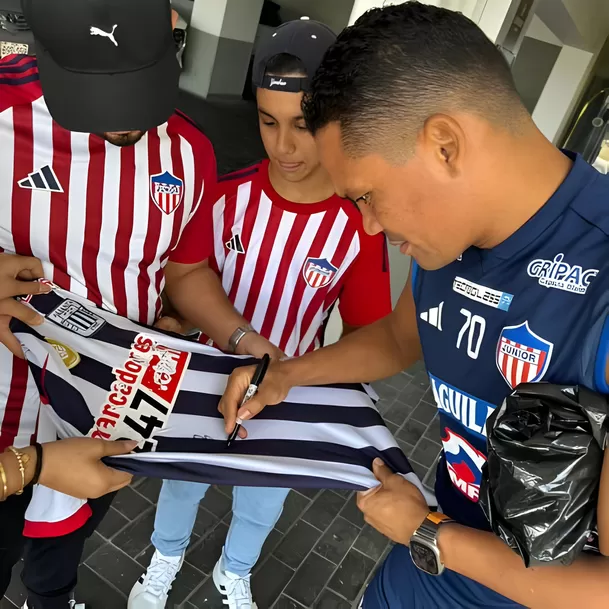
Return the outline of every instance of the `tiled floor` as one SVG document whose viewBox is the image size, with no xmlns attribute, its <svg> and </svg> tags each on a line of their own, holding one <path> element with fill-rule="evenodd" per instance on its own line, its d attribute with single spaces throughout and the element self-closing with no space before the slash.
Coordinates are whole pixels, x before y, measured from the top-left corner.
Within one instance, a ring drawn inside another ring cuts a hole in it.
<svg viewBox="0 0 609 609">
<path fill-rule="evenodd" d="M 347 609 L 355 606 L 376 568 L 390 549 L 387 540 L 365 524 L 356 506 L 353 494 L 321 491 L 289 494 L 282 517 L 267 542 L 253 578 L 253 588 L 259 609 Z M 77 600 L 87 603 L 87 609 L 123 609 L 130 589 L 153 554 L 150 539 L 160 480 L 139 480 L 130 488 L 121 491 L 110 512 L 87 545 L 77 587 Z M 374 385 L 382 399 L 378 406 L 416 472 L 429 485 L 433 485 L 433 465 L 440 449 L 439 430 L 435 407 L 424 368 L 420 363 L 410 370 Z M 186 562 L 174 586 L 168 609 L 225 609 L 209 576 L 220 552 L 230 520 L 231 488 L 213 488 L 202 503 Z M 180 106 L 202 126 L 214 144 L 221 174 L 244 167 L 262 158 L 264 153 L 259 140 L 255 106 L 244 102 L 208 104 L 185 95 Z M 25 602 L 17 565 L 7 599 L 0 600 L 0 609 L 13 609 Z"/>
<path fill-rule="evenodd" d="M 377 566 L 390 549 L 388 541 L 364 523 L 352 493 L 327 491 L 293 492 L 288 496 L 283 515 L 267 541 L 253 577 L 253 588 L 259 609 L 348 609 L 355 606 Z M 77 588 L 77 600 L 87 603 L 87 609 L 123 609 L 130 589 L 147 564 L 153 551 L 150 540 L 160 480 L 144 479 L 121 491 L 109 513 L 87 545 Z M 432 467 L 440 449 L 436 413 L 426 374 L 420 363 L 411 369 L 374 385 L 381 398 L 378 406 L 419 476 L 429 485 L 433 485 Z M 231 488 L 212 488 L 202 503 L 185 564 L 174 586 L 168 609 L 225 609 L 209 575 L 218 557 L 230 522 Z M 25 601 L 17 567 L 6 599 L 0 603 L 0 609 L 14 609 Z"/>
</svg>

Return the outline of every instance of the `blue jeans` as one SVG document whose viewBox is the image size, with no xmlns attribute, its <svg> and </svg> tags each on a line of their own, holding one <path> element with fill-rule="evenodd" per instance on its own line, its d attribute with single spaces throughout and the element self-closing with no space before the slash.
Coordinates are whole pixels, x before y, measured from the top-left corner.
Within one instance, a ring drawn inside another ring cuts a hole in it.
<svg viewBox="0 0 609 609">
<path fill-rule="evenodd" d="M 264 542 L 282 513 L 283 505 L 290 489 L 278 488 L 244 487 L 235 487 L 233 491 L 233 515 L 223 553 L 223 569 L 242 577 L 248 575 L 259 558 Z M 200 483 L 166 480 L 163 484 L 158 503 L 152 542 L 156 549 L 165 556 L 180 556 L 188 546 L 197 515 L 199 505 L 210 485 Z"/>
</svg>

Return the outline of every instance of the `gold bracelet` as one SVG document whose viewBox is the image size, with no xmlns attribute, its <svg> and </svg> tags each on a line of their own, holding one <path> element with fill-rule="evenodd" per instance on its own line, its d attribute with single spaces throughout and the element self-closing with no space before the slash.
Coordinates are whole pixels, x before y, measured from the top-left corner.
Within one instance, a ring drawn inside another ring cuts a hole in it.
<svg viewBox="0 0 609 609">
<path fill-rule="evenodd" d="M 23 494 L 25 486 L 25 467 L 29 461 L 29 456 L 19 451 L 11 445 L 7 450 L 13 453 L 17 460 L 19 465 L 19 469 L 21 476 L 22 482 L 21 489 L 14 494 L 19 495 Z"/>
<path fill-rule="evenodd" d="M 2 481 L 3 487 L 3 493 L 2 497 L 0 501 L 4 501 L 7 499 L 8 491 L 7 479 L 5 470 L 1 462 L 0 463 L 0 477 Z"/>
</svg>

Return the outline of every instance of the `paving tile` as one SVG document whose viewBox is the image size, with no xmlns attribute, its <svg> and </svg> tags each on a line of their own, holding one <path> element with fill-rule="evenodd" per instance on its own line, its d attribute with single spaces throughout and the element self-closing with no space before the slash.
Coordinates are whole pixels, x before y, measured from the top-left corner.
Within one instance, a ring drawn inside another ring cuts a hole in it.
<svg viewBox="0 0 609 609">
<path fill-rule="evenodd" d="M 282 533 L 285 533 L 300 517 L 310 503 L 309 499 L 298 493 L 290 492 L 286 499 L 281 517 L 274 527 Z"/>
<path fill-rule="evenodd" d="M 352 609 L 352 604 L 327 588 L 322 594 L 314 606 L 314 609 Z"/>
<path fill-rule="evenodd" d="M 345 506 L 341 512 L 341 516 L 343 517 L 356 526 L 361 529 L 365 525 L 364 517 L 362 513 L 357 506 L 356 499 L 356 495 L 353 495 L 348 501 Z"/>
<path fill-rule="evenodd" d="M 142 552 L 136 556 L 136 561 L 143 567 L 145 571 L 149 565 L 152 557 L 155 551 L 155 547 L 151 544 Z"/>
<path fill-rule="evenodd" d="M 320 489 L 313 489 L 303 488 L 301 489 L 295 489 L 294 492 L 296 492 L 306 497 L 311 500 L 315 499 L 317 496 L 321 491 Z"/>
<path fill-rule="evenodd" d="M 168 598 L 167 609 L 172 609 L 183 603 L 188 596 L 201 585 L 206 578 L 205 575 L 187 563 L 185 563 L 182 567 L 172 586 L 172 589 Z"/>
<path fill-rule="evenodd" d="M 12 570 L 11 580 L 8 588 L 6 592 L 6 596 L 15 606 L 22 607 L 27 597 L 27 592 L 21 580 L 21 575 L 23 567 L 23 560 L 21 560 L 15 564 Z"/>
<path fill-rule="evenodd" d="M 306 522 L 299 520 L 285 536 L 273 553 L 274 556 L 293 569 L 297 569 L 302 562 L 313 548 L 321 535 L 320 531 Z"/>
<path fill-rule="evenodd" d="M 372 384 L 373 389 L 377 392 L 382 401 L 387 401 L 391 402 L 394 401 L 400 390 L 382 381 L 380 381 Z"/>
<path fill-rule="evenodd" d="M 141 565 L 111 544 L 107 544 L 102 547 L 87 560 L 86 564 L 99 575 L 114 586 L 120 590 L 124 595 L 128 595 L 132 587 L 142 573 Z"/>
<path fill-rule="evenodd" d="M 420 388 L 425 392 L 430 386 L 429 377 L 426 371 L 424 369 L 416 372 L 413 376 L 411 382 L 411 386 Z"/>
<path fill-rule="evenodd" d="M 399 429 L 398 425 L 387 420 L 386 419 L 385 424 L 386 426 L 389 430 L 394 436 L 396 435 Z"/>
<path fill-rule="evenodd" d="M 8 598 L 5 597 L 0 600 L 0 609 L 13 609 L 17 608 L 17 605 L 13 604 Z M 297 608 L 299 607 L 298 605 L 294 604 L 293 606 Z M 288 606 L 286 605 L 286 607 L 290 607 Z"/>
<path fill-rule="evenodd" d="M 103 545 L 106 543 L 105 539 L 100 535 L 94 531 L 92 535 L 85 541 L 84 548 L 81 559 L 81 562 L 86 562 L 87 559 Z"/>
<path fill-rule="evenodd" d="M 232 500 L 233 494 L 232 496 L 233 487 L 231 486 L 219 486 L 217 487 L 216 487 L 219 491 L 228 497 Z"/>
<path fill-rule="evenodd" d="M 271 556 L 264 564 L 257 573 L 253 575 L 251 583 L 253 597 L 260 609 L 271 607 L 280 595 L 288 583 L 294 575 L 294 571 Z"/>
<path fill-rule="evenodd" d="M 417 445 L 412 454 L 412 459 L 429 469 L 436 462 L 441 449 L 438 445 L 425 438 L 422 438 Z"/>
<path fill-rule="evenodd" d="M 282 595 L 273 606 L 273 609 L 307 609 L 302 605 L 284 595 Z M 4 609 L 1 607 L 0 605 L 0 609 Z"/>
<path fill-rule="evenodd" d="M 200 507 L 197 516 L 193 529 L 193 539 L 196 538 L 203 537 L 213 530 L 219 522 L 219 519 L 205 508 Z"/>
<path fill-rule="evenodd" d="M 227 495 L 223 493 L 216 487 L 210 487 L 201 503 L 202 506 L 218 518 L 222 518 L 229 513 L 232 507 L 232 498 L 227 497 Z"/>
<path fill-rule="evenodd" d="M 414 472 L 419 478 L 422 482 L 424 480 L 429 470 L 429 468 L 411 459 L 409 461 L 412 468 Z"/>
<path fill-rule="evenodd" d="M 395 398 L 393 397 L 388 399 L 382 398 L 376 403 L 376 408 L 383 417 L 395 402 Z"/>
<path fill-rule="evenodd" d="M 261 554 L 254 571 L 258 569 L 271 554 L 283 539 L 284 535 L 275 529 L 274 528 L 267 537 L 263 546 Z"/>
<path fill-rule="evenodd" d="M 139 517 L 144 512 L 151 507 L 150 502 L 148 501 L 141 495 L 129 487 L 127 487 L 119 491 L 113 502 L 113 507 L 130 520 L 133 520 Z"/>
<path fill-rule="evenodd" d="M 78 583 L 75 592 L 75 597 L 77 602 L 86 604 L 87 609 L 113 609 L 124 608 L 127 602 L 125 597 L 112 586 L 98 575 L 87 565 L 84 565 L 79 568 Z"/>
<path fill-rule="evenodd" d="M 437 469 L 436 467 L 432 467 L 429 471 L 424 481 L 424 485 L 430 489 L 434 489 L 436 480 L 436 475 Z"/>
<path fill-rule="evenodd" d="M 114 538 L 113 543 L 131 557 L 135 558 L 150 545 L 150 539 L 154 526 L 154 511 L 150 511 L 141 518 L 129 525 Z"/>
<path fill-rule="evenodd" d="M 156 503 L 158 499 L 162 484 L 163 480 L 155 478 L 145 478 L 138 486 L 135 491 L 142 495 L 151 502 Z"/>
<path fill-rule="evenodd" d="M 376 561 L 380 559 L 390 542 L 384 535 L 374 529 L 370 525 L 366 524 L 361 533 L 355 542 L 354 548 Z"/>
<path fill-rule="evenodd" d="M 312 604 L 320 594 L 336 568 L 334 564 L 322 557 L 312 552 L 298 570 L 286 588 L 285 593 L 290 597 L 308 607 Z"/>
<path fill-rule="evenodd" d="M 412 419 L 420 422 L 427 426 L 429 425 L 437 413 L 437 408 L 424 402 L 420 402 L 413 411 L 412 415 Z"/>
<path fill-rule="evenodd" d="M 409 419 L 398 433 L 397 438 L 406 442 L 412 445 L 416 445 L 423 436 L 427 426 L 415 420 Z"/>
<path fill-rule="evenodd" d="M 440 445 L 442 434 L 440 421 L 437 415 L 436 416 L 429 425 L 427 430 L 424 436 Z"/>
<path fill-rule="evenodd" d="M 436 403 L 434 394 L 431 385 L 425 392 L 422 398 L 423 401 L 434 406 L 435 407 L 437 407 L 437 403 Z"/>
<path fill-rule="evenodd" d="M 392 423 L 400 427 L 412 413 L 414 407 L 401 401 L 396 400 L 384 414 L 383 417 L 387 422 Z"/>
<path fill-rule="evenodd" d="M 112 539 L 116 533 L 123 529 L 128 524 L 131 522 L 122 514 L 112 507 L 110 508 L 97 528 L 97 532 L 107 539 Z"/>
<path fill-rule="evenodd" d="M 190 609 L 226 609 L 227 606 L 223 603 L 223 598 L 216 588 L 211 577 L 209 577 L 188 599 L 186 606 Z"/>
<path fill-rule="evenodd" d="M 400 391 L 411 381 L 411 377 L 401 372 L 393 376 L 383 379 L 381 382 Z"/>
<path fill-rule="evenodd" d="M 354 549 L 352 549 L 347 555 L 332 578 L 328 587 L 335 592 L 351 601 L 355 601 L 359 593 L 376 563 L 371 559 Z"/>
<path fill-rule="evenodd" d="M 414 377 L 417 373 L 422 372 L 426 373 L 425 365 L 423 360 L 421 359 L 414 363 L 411 367 L 404 371 L 407 375 Z"/>
<path fill-rule="evenodd" d="M 398 438 L 397 439 L 397 443 L 407 457 L 409 457 L 412 453 L 413 452 L 415 447 L 413 445 Z"/>
<path fill-rule="evenodd" d="M 222 552 L 228 530 L 228 526 L 224 523 L 220 523 L 187 553 L 187 561 L 206 574 L 211 574 L 216 563 L 220 557 Z"/>
<path fill-rule="evenodd" d="M 316 553 L 338 565 L 341 562 L 360 532 L 359 528 L 342 517 L 338 517 L 328 529 L 315 548 Z"/>
<path fill-rule="evenodd" d="M 330 490 L 325 490 L 312 504 L 303 516 L 303 520 L 323 531 L 329 526 L 345 504 L 345 498 L 337 494 Z"/>
</svg>

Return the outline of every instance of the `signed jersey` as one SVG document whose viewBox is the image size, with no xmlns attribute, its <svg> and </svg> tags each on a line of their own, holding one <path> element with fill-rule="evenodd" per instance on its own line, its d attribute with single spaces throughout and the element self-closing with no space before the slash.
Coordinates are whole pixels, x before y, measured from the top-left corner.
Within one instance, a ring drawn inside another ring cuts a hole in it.
<svg viewBox="0 0 609 609">
<path fill-rule="evenodd" d="M 32 307 L 45 316 L 45 324 L 34 329 L 17 322 L 14 328 L 25 352 L 44 404 L 41 418 L 42 432 L 67 437 L 87 435 L 107 440 L 136 439 L 140 443 L 135 455 L 112 460 L 113 465 L 139 475 L 233 485 L 365 489 L 377 484 L 370 465 L 376 456 L 420 486 L 417 478 L 375 406 L 371 396 L 363 385 L 295 388 L 282 404 L 266 409 L 246 425 L 249 438 L 236 441 L 227 449 L 224 422 L 217 408 L 229 375 L 235 367 L 247 363 L 242 357 L 225 355 L 216 349 L 159 332 L 103 310 L 57 287 L 54 292 L 29 299 Z M 78 527 L 89 516 L 88 505 L 38 486 L 27 516 L 26 534 L 33 536 L 63 535 Z"/>
<path fill-rule="evenodd" d="M 444 452 L 437 474 L 436 494 L 442 508 L 454 518 L 468 525 L 483 528 L 488 526 L 478 503 L 482 467 L 486 460 L 486 421 L 489 415 L 519 383 L 545 381 L 564 384 L 580 384 L 597 391 L 609 393 L 605 377 L 609 340 L 609 326 L 606 322 L 609 308 L 609 181 L 577 156 L 567 178 L 547 203 L 520 229 L 497 247 L 489 250 L 470 248 L 455 262 L 437 271 L 426 271 L 414 266 L 413 283 L 420 338 L 433 392 L 439 411 Z"/>
</svg>

